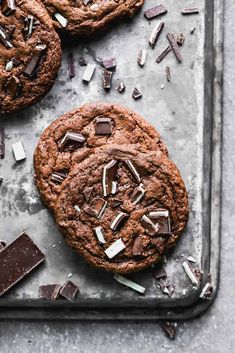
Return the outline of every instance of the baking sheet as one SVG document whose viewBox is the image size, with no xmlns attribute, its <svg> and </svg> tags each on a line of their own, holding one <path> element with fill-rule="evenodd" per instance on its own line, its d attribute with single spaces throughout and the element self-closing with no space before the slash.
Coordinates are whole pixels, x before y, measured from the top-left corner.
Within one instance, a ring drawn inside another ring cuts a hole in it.
<svg viewBox="0 0 235 353">
<path fill-rule="evenodd" d="M 148 0 L 139 14 L 131 21 L 125 21 L 116 25 L 105 34 L 91 40 L 82 42 L 67 36 L 63 36 L 63 63 L 57 80 L 51 91 L 41 102 L 30 108 L 6 118 L 1 118 L 1 124 L 6 130 L 6 158 L 0 162 L 0 173 L 4 180 L 0 188 L 1 202 L 1 218 L 0 222 L 1 238 L 9 243 L 25 229 L 46 256 L 46 263 L 0 299 L 0 318 L 12 317 L 89 318 L 183 318 L 195 315 L 207 308 L 208 303 L 198 303 L 199 289 L 195 290 L 183 270 L 182 263 L 189 255 L 193 256 L 206 274 L 212 272 L 216 294 L 218 283 L 220 208 L 221 107 L 222 37 L 222 1 L 181 1 L 176 4 L 174 0 L 162 1 L 169 13 L 161 18 L 165 23 L 165 29 L 155 49 L 148 48 L 148 39 L 152 29 L 161 19 L 155 19 L 149 22 L 143 17 L 143 11 L 155 5 L 155 1 Z M 147 288 L 144 297 L 115 282 L 110 274 L 92 268 L 67 246 L 58 230 L 52 215 L 42 203 L 33 181 L 33 172 L 32 156 L 40 134 L 53 120 L 69 110 L 91 101 L 103 101 L 119 103 L 132 109 L 141 114 L 159 130 L 169 149 L 170 157 L 175 161 L 181 172 L 189 193 L 190 207 L 190 217 L 188 225 L 176 248 L 169 258 L 166 267 L 169 280 L 175 285 L 175 292 L 171 298 L 162 293 L 149 270 L 129 276 Z M 83 68 L 78 65 L 78 56 L 84 56 L 91 64 L 97 57 L 104 58 L 115 57 L 117 61 L 117 69 L 114 75 L 113 88 L 109 93 L 104 92 L 102 85 L 102 71 L 98 64 L 92 81 L 87 86 L 82 83 Z M 74 305 L 58 299 L 55 303 L 38 300 L 38 287 L 43 284 L 56 283 L 64 283 L 68 277 L 79 285 L 80 293 Z M 186 40 L 182 48 L 183 64 L 178 64 L 172 52 L 159 65 L 154 61 L 168 43 L 165 37 L 166 32 L 185 33 Z M 16 164 L 10 146 L 19 140 L 23 142 L 27 155 L 27 160 Z M 71 81 L 68 76 L 67 56 L 72 50 L 76 59 L 76 76 Z M 139 68 L 136 62 L 139 49 L 148 49 L 148 54 L 145 68 Z M 181 16 L 180 9 L 198 5 L 201 14 L 192 16 Z M 142 92 L 143 98 L 136 102 L 130 97 L 135 86 Z M 120 94 L 115 88 L 120 80 L 124 80 L 127 88 L 125 94 Z M 165 65 L 171 66 L 172 82 L 168 83 L 165 77 Z M 189 33 L 195 27 L 194 35 Z M 28 307 L 27 311 L 18 309 Z"/>
</svg>

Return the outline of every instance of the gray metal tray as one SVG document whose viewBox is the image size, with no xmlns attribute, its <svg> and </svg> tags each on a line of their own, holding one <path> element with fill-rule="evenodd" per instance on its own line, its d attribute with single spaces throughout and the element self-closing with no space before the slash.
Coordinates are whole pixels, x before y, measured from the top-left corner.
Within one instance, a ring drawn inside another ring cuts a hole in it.
<svg viewBox="0 0 235 353">
<path fill-rule="evenodd" d="M 0 228 L 1 238 L 10 242 L 25 229 L 46 255 L 46 263 L 0 299 L 0 318 L 55 318 L 106 319 L 183 319 L 196 316 L 205 311 L 212 301 L 198 301 L 200 289 L 194 290 L 180 263 L 190 255 L 194 256 L 205 274 L 202 285 L 205 283 L 207 273 L 211 271 L 214 288 L 213 299 L 217 293 L 219 278 L 220 223 L 221 160 L 221 148 L 222 50 L 222 28 L 223 0 L 200 1 L 200 15 L 182 16 L 179 11 L 185 6 L 185 2 L 170 0 L 161 2 L 170 10 L 164 18 L 165 29 L 154 51 L 148 47 L 148 39 L 152 28 L 160 20 L 153 20 L 150 24 L 143 16 L 143 11 L 156 4 L 154 0 L 148 0 L 140 14 L 130 21 L 117 24 L 105 34 L 86 42 L 82 42 L 70 37 L 63 38 L 63 63 L 57 80 L 51 91 L 40 103 L 10 117 L 3 117 L 0 122 L 6 129 L 6 158 L 0 162 L 0 174 L 5 178 L 0 188 L 1 200 L 1 213 Z M 169 148 L 171 158 L 175 161 L 181 171 L 189 192 L 190 206 L 190 218 L 188 226 L 178 245 L 169 258 L 166 268 L 169 279 L 177 286 L 174 295 L 170 298 L 161 293 L 149 269 L 130 277 L 146 287 L 146 295 L 142 296 L 116 283 L 110 274 L 91 268 L 75 252 L 68 248 L 58 230 L 52 215 L 43 205 L 33 181 L 33 152 L 41 133 L 48 124 L 67 111 L 89 101 L 104 101 L 120 103 L 129 107 L 141 114 L 159 130 Z M 84 69 L 78 65 L 78 56 L 83 56 L 92 63 L 97 58 L 116 57 L 118 66 L 114 77 L 113 88 L 108 94 L 102 90 L 102 73 L 98 63 L 95 75 L 89 85 L 84 85 L 81 79 Z M 64 283 L 70 273 L 71 279 L 80 286 L 80 294 L 73 305 L 60 299 L 54 303 L 38 300 L 38 285 L 50 283 Z M 178 64 L 172 52 L 159 65 L 154 60 L 167 45 L 166 32 L 183 33 L 187 36 L 182 48 L 183 64 Z M 27 161 L 16 164 L 11 151 L 11 145 L 19 140 L 23 142 L 27 155 Z M 66 57 L 70 50 L 74 52 L 76 59 L 76 77 L 70 80 L 68 74 Z M 147 62 L 144 68 L 139 68 L 136 63 L 138 50 L 148 48 Z M 143 94 L 142 100 L 134 101 L 130 96 L 135 85 Z M 125 94 L 117 93 L 118 79 L 124 80 L 127 87 Z M 171 66 L 172 82 L 168 83 L 165 77 L 165 65 Z M 195 6 L 195 1 L 189 0 L 187 6 Z M 189 34 L 192 27 L 196 28 L 194 34 Z"/>
</svg>

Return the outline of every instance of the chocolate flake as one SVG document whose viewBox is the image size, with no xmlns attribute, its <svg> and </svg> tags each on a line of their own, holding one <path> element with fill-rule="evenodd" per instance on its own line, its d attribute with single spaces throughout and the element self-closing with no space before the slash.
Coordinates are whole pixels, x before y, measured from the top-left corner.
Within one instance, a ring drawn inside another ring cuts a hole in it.
<svg viewBox="0 0 235 353">
<path fill-rule="evenodd" d="M 47 285 L 43 285 L 39 287 L 39 297 L 42 299 L 48 300 L 52 300 L 54 301 L 58 298 L 61 287 L 59 284 L 49 284 Z"/>
<path fill-rule="evenodd" d="M 55 13 L 54 16 L 59 23 L 60 23 L 61 27 L 65 28 L 66 27 L 67 27 L 68 20 L 63 15 L 59 13 Z"/>
<path fill-rule="evenodd" d="M 181 14 L 184 15 L 188 15 L 197 14 L 199 13 L 199 9 L 195 7 L 193 8 L 186 8 L 182 10 L 181 9 Z"/>
<path fill-rule="evenodd" d="M 137 183 L 141 183 L 141 179 L 139 174 L 136 169 L 132 161 L 128 160 L 125 160 L 124 162 L 130 171 L 137 182 Z"/>
<path fill-rule="evenodd" d="M 72 281 L 68 280 L 63 286 L 61 289 L 59 294 L 64 298 L 72 302 L 73 302 L 79 290 L 77 285 L 75 285 Z"/>
<path fill-rule="evenodd" d="M 2 160 L 5 156 L 5 131 L 3 127 L 0 127 L 0 157 Z"/>
<path fill-rule="evenodd" d="M 203 288 L 201 292 L 199 297 L 202 299 L 206 300 L 210 300 L 212 298 L 213 290 L 213 285 L 212 287 L 211 283 L 207 282 Z"/>
<path fill-rule="evenodd" d="M 114 274 L 114 279 L 121 284 L 122 284 L 142 294 L 146 293 L 145 292 L 145 288 L 142 286 L 127 278 L 117 273 Z"/>
<path fill-rule="evenodd" d="M 103 228 L 100 226 L 96 227 L 95 226 L 94 230 L 96 234 L 98 240 L 101 244 L 105 244 L 106 242 L 104 236 Z"/>
<path fill-rule="evenodd" d="M 22 86 L 21 85 L 20 80 L 15 76 L 11 76 L 9 80 L 7 82 L 7 92 L 13 100 L 14 99 L 15 99 L 20 95 Z"/>
<path fill-rule="evenodd" d="M 78 61 L 80 66 L 87 66 L 87 62 L 84 57 L 79 57 Z"/>
<path fill-rule="evenodd" d="M 100 219 L 104 212 L 106 207 L 107 207 L 107 201 L 101 198 L 96 198 L 92 200 L 91 205 L 85 205 L 83 208 L 84 211 L 91 216 Z"/>
<path fill-rule="evenodd" d="M 188 256 L 187 259 L 187 261 L 194 263 L 196 263 L 196 261 L 194 257 L 190 256 Z"/>
<path fill-rule="evenodd" d="M 76 212 L 80 213 L 81 211 L 80 207 L 77 205 L 75 205 L 74 208 Z"/>
<path fill-rule="evenodd" d="M 137 187 L 136 187 L 132 195 L 133 204 L 137 204 L 142 200 L 144 196 L 146 191 L 145 192 L 144 185 L 142 183 Z"/>
<path fill-rule="evenodd" d="M 133 99 L 137 100 L 141 98 L 142 97 L 142 93 L 135 87 L 132 94 Z"/>
<path fill-rule="evenodd" d="M 85 205 L 83 208 L 84 212 L 85 212 L 89 215 L 93 217 L 97 217 L 98 214 L 97 210 L 94 209 L 88 205 Z"/>
<path fill-rule="evenodd" d="M 117 89 L 119 93 L 123 93 L 125 91 L 126 87 L 124 83 L 125 82 L 120 82 L 117 88 Z"/>
<path fill-rule="evenodd" d="M 91 187 L 87 187 L 83 192 L 83 193 L 85 197 L 86 202 L 89 203 L 92 192 L 94 188 L 93 186 Z"/>
<path fill-rule="evenodd" d="M 101 62 L 103 67 L 104 67 L 104 69 L 108 70 L 115 71 L 116 67 L 116 60 L 115 58 L 111 58 L 111 59 L 102 60 Z"/>
<path fill-rule="evenodd" d="M 141 236 L 137 236 L 135 239 L 133 246 L 132 251 L 133 256 L 141 256 L 142 251 L 143 241 Z"/>
<path fill-rule="evenodd" d="M 69 53 L 67 57 L 68 63 L 68 67 L 69 75 L 70 79 L 74 77 L 75 77 L 75 62 L 74 55 L 73 53 Z"/>
<path fill-rule="evenodd" d="M 57 183 L 60 184 L 64 181 L 67 176 L 67 174 L 62 172 L 54 172 L 53 174 L 52 172 L 51 179 L 52 181 Z"/>
<path fill-rule="evenodd" d="M 112 120 L 110 118 L 100 117 L 95 119 L 95 134 L 98 135 L 111 135 L 112 133 Z"/>
<path fill-rule="evenodd" d="M 108 203 L 107 201 L 103 200 L 104 201 L 101 209 L 100 210 L 99 214 L 98 214 L 97 218 L 100 219 L 104 213 Z"/>
<path fill-rule="evenodd" d="M 6 16 L 10 15 L 14 12 L 15 12 L 16 9 L 15 0 L 3 0 L 1 5 L 1 9 L 2 13 Z"/>
<path fill-rule="evenodd" d="M 144 12 L 144 16 L 149 20 L 161 15 L 167 13 L 167 9 L 161 4 L 161 5 L 156 6 L 147 10 Z"/>
<path fill-rule="evenodd" d="M 137 62 L 140 67 L 143 67 L 145 64 L 147 55 L 147 51 L 144 49 L 143 49 L 139 51 L 137 59 Z"/>
<path fill-rule="evenodd" d="M 174 52 L 175 56 L 179 63 L 183 62 L 182 61 L 182 58 L 180 52 L 179 47 L 173 33 L 168 33 L 167 36 L 166 36 L 170 44 L 172 51 Z"/>
<path fill-rule="evenodd" d="M 103 87 L 105 90 L 109 90 L 111 89 L 111 85 L 112 81 L 113 73 L 114 72 L 110 71 L 104 69 L 103 72 Z"/>
<path fill-rule="evenodd" d="M 194 274 L 193 270 L 187 261 L 184 261 L 182 264 L 183 268 L 190 280 L 194 286 L 198 286 L 199 284 L 199 280 L 195 274 Z"/>
<path fill-rule="evenodd" d="M 151 48 L 154 48 L 157 42 L 164 27 L 164 22 L 160 22 L 160 24 L 157 24 L 152 31 L 149 39 L 149 43 Z"/>
<path fill-rule="evenodd" d="M 6 48 L 13 48 L 13 46 L 11 42 L 10 42 L 6 32 L 3 27 L 0 26 L 0 40 Z"/>
<path fill-rule="evenodd" d="M 76 148 L 80 147 L 84 144 L 86 140 L 84 136 L 80 133 L 76 132 L 68 131 L 64 136 L 59 143 L 59 147 L 63 149 L 63 148 L 68 147 L 69 150 L 72 150 Z"/>
<path fill-rule="evenodd" d="M 161 278 L 158 282 L 158 287 L 160 288 L 163 293 L 164 294 L 168 295 L 170 297 L 174 294 L 175 290 L 175 286 L 168 280 L 164 280 Z"/>
<path fill-rule="evenodd" d="M 26 76 L 31 77 L 34 75 L 38 68 L 38 67 L 40 64 L 42 56 L 44 53 L 46 49 L 46 44 L 38 44 L 35 48 L 34 52 L 31 58 L 27 64 L 23 72 Z"/>
<path fill-rule="evenodd" d="M 130 216 L 126 213 L 122 212 L 118 212 L 115 216 L 115 217 L 111 223 L 110 227 L 113 231 L 117 231 L 118 230 L 122 227 L 124 223 L 129 217 Z"/>
<path fill-rule="evenodd" d="M 158 57 L 157 56 L 156 62 L 159 63 L 171 52 L 171 47 L 169 46 L 167 46 Z"/>
<path fill-rule="evenodd" d="M 5 293 L 18 282 L 26 276 L 35 268 L 45 260 L 45 256 L 33 242 L 30 238 L 26 233 L 22 233 L 20 236 L 7 246 L 0 252 L 0 296 Z"/>
<path fill-rule="evenodd" d="M 121 238 L 119 238 L 110 246 L 105 250 L 105 253 L 108 257 L 110 259 L 114 258 L 117 255 L 126 248 L 126 247 Z"/>
<path fill-rule="evenodd" d="M 12 148 L 15 159 L 17 162 L 26 159 L 26 156 L 23 145 L 21 141 L 17 142 L 12 145 Z"/>
<path fill-rule="evenodd" d="M 96 67 L 96 65 L 94 64 L 88 64 L 86 67 L 86 68 L 83 74 L 82 80 L 87 83 L 89 83 L 91 80 L 95 71 Z"/>
<path fill-rule="evenodd" d="M 169 339 L 174 340 L 176 335 L 177 329 L 177 322 L 169 321 L 162 321 L 160 324 L 165 333 Z"/>
<path fill-rule="evenodd" d="M 119 207 L 122 203 L 122 201 L 118 199 L 115 198 L 111 200 L 110 201 L 109 203 L 110 207 L 115 208 Z"/>
<path fill-rule="evenodd" d="M 102 174 L 102 184 L 103 194 L 105 197 L 109 195 L 112 191 L 112 182 L 115 180 L 118 166 L 118 162 L 116 160 L 112 160 L 105 166 L 104 166 Z"/>
<path fill-rule="evenodd" d="M 166 66 L 166 79 L 169 83 L 171 80 L 171 74 L 170 67 L 168 66 Z"/>
</svg>

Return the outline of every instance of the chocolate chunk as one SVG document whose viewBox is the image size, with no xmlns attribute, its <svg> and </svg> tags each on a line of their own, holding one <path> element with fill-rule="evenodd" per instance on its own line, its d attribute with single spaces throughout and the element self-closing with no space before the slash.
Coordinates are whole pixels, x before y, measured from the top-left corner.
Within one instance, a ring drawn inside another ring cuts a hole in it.
<svg viewBox="0 0 235 353">
<path fill-rule="evenodd" d="M 0 26 L 0 40 L 6 48 L 13 48 L 13 46 L 11 42 L 9 41 L 9 37 L 8 32 L 5 31 L 3 27 Z"/>
<path fill-rule="evenodd" d="M 98 240 L 101 244 L 105 244 L 106 242 L 104 236 L 104 232 L 102 227 L 101 226 L 97 226 L 99 227 L 94 228 L 94 230 Z"/>
<path fill-rule="evenodd" d="M 0 157 L 2 160 L 5 156 L 5 131 L 3 127 L 0 127 Z"/>
<path fill-rule="evenodd" d="M 70 132 L 66 132 L 66 133 L 59 143 L 59 148 L 64 149 L 71 151 L 84 145 L 85 141 L 86 141 L 85 137 L 81 134 L 77 132 L 76 132 L 68 131 Z"/>
<path fill-rule="evenodd" d="M 181 46 L 184 44 L 185 38 L 184 34 L 182 33 L 178 34 L 178 35 L 176 40 L 178 45 Z"/>
<path fill-rule="evenodd" d="M 113 73 L 112 71 L 104 70 L 103 71 L 103 88 L 106 90 L 110 90 L 111 88 L 112 79 Z"/>
<path fill-rule="evenodd" d="M 183 62 L 182 61 L 181 55 L 180 52 L 179 47 L 173 33 L 168 33 L 167 36 L 166 36 L 170 44 L 171 48 L 175 55 L 175 56 L 179 63 Z"/>
<path fill-rule="evenodd" d="M 34 17 L 32 15 L 28 15 L 25 20 L 26 24 L 25 31 L 24 29 L 25 33 L 25 39 L 28 40 L 31 36 L 33 31 L 34 21 Z"/>
<path fill-rule="evenodd" d="M 122 201 L 118 199 L 115 198 L 109 201 L 109 206 L 113 208 L 119 207 L 122 203 Z"/>
<path fill-rule="evenodd" d="M 124 83 L 125 82 L 120 82 L 117 88 L 117 89 L 119 93 L 123 93 L 125 91 L 126 87 Z"/>
<path fill-rule="evenodd" d="M 112 160 L 103 168 L 102 177 L 102 184 L 103 194 L 105 197 L 112 193 L 113 182 L 116 178 L 117 175 L 118 163 L 116 160 Z"/>
<path fill-rule="evenodd" d="M 96 135 L 111 135 L 112 133 L 112 120 L 110 118 L 106 118 L 100 117 L 101 118 L 96 118 L 95 124 L 96 123 L 95 127 L 96 131 L 95 130 Z"/>
<path fill-rule="evenodd" d="M 74 55 L 73 53 L 69 53 L 67 57 L 68 62 L 68 66 L 69 76 L 71 78 L 75 77 L 75 62 Z"/>
<path fill-rule="evenodd" d="M 166 78 L 169 83 L 171 80 L 171 76 L 170 67 L 168 66 L 166 66 Z"/>
<path fill-rule="evenodd" d="M 80 66 L 87 66 L 87 62 L 84 57 L 79 57 L 78 61 Z"/>
<path fill-rule="evenodd" d="M 7 16 L 12 14 L 16 9 L 15 0 L 3 0 L 1 4 L 1 10 L 3 14 Z"/>
<path fill-rule="evenodd" d="M 83 3 L 85 6 L 88 5 L 89 2 L 91 2 L 91 0 L 83 0 Z"/>
<path fill-rule="evenodd" d="M 115 58 L 111 58 L 111 59 L 102 60 L 102 62 L 101 62 L 103 67 L 107 70 L 115 71 L 116 67 L 116 60 Z"/>
<path fill-rule="evenodd" d="M 161 23 L 156 25 L 151 33 L 149 40 L 150 47 L 153 48 L 154 48 L 157 42 L 164 27 L 164 22 L 159 22 Z"/>
<path fill-rule="evenodd" d="M 31 58 L 27 64 L 23 72 L 26 76 L 31 77 L 36 73 L 40 64 L 42 56 L 44 53 L 46 49 L 46 45 L 44 44 L 38 44 L 35 48 L 34 52 Z"/>
<path fill-rule="evenodd" d="M 122 239 L 119 239 L 117 240 L 105 250 L 105 254 L 107 255 L 109 259 L 111 259 L 113 258 L 126 248 L 125 244 L 123 243 Z"/>
<path fill-rule="evenodd" d="M 145 215 L 143 215 L 140 221 L 140 222 L 142 226 L 145 230 L 145 232 L 151 236 L 156 236 L 158 233 L 158 227 L 152 222 L 150 218 Z"/>
<path fill-rule="evenodd" d="M 188 15 L 197 14 L 199 13 L 199 9 L 195 7 L 193 8 L 186 8 L 182 10 L 181 9 L 181 14 L 184 15 Z"/>
<path fill-rule="evenodd" d="M 111 223 L 110 228 L 115 231 L 119 230 L 124 224 L 125 222 L 129 217 L 129 215 L 123 212 L 118 212 L 115 216 L 115 217 Z"/>
<path fill-rule="evenodd" d="M 126 166 L 127 166 L 129 170 L 132 174 L 134 178 L 137 182 L 138 183 L 142 182 L 141 181 L 141 180 L 140 176 L 135 167 L 132 161 L 128 160 L 124 161 L 124 162 Z"/>
<path fill-rule="evenodd" d="M 190 31 L 191 32 L 189 33 L 193 35 L 196 29 L 194 26 Z"/>
<path fill-rule="evenodd" d="M 157 56 L 156 62 L 159 63 L 171 52 L 171 47 L 169 46 L 167 46 L 158 57 Z"/>
<path fill-rule="evenodd" d="M 134 88 L 132 95 L 133 99 L 137 100 L 141 98 L 142 97 L 142 93 L 136 88 Z"/>
<path fill-rule="evenodd" d="M 72 281 L 68 280 L 63 286 L 60 291 L 60 295 L 66 299 L 72 302 L 73 302 L 79 289 L 78 290 L 78 286 L 73 283 Z"/>
<path fill-rule="evenodd" d="M 139 51 L 137 59 L 137 62 L 140 67 L 143 67 L 145 64 L 147 55 L 147 51 L 144 49 L 143 49 Z"/>
<path fill-rule="evenodd" d="M 169 214 L 168 210 L 162 209 L 158 209 L 158 210 L 151 212 L 150 212 L 148 216 L 153 223 L 154 223 L 155 227 L 157 227 L 158 231 L 157 230 L 158 235 L 162 235 L 162 236 L 171 234 L 171 230 Z"/>
<path fill-rule="evenodd" d="M 39 287 L 39 298 L 47 300 L 53 300 L 53 301 L 57 299 L 58 298 L 61 287 L 60 285 L 56 284 L 51 284 L 47 285 L 43 285 Z"/>
<path fill-rule="evenodd" d="M 83 208 L 84 211 L 91 216 L 100 219 L 104 212 L 106 207 L 107 207 L 107 201 L 101 198 L 96 198 L 92 200 L 91 205 L 85 205 Z"/>
<path fill-rule="evenodd" d="M 25 151 L 23 145 L 21 141 L 14 143 L 12 146 L 13 153 L 16 161 L 18 162 L 23 160 L 27 158 L 26 157 Z"/>
<path fill-rule="evenodd" d="M 167 13 L 167 9 L 161 4 L 161 5 L 156 6 L 145 11 L 144 14 L 144 15 L 148 20 L 156 17 L 163 14 Z"/>
<path fill-rule="evenodd" d="M 213 285 L 212 287 L 211 283 L 207 282 L 203 288 L 201 292 L 199 297 L 202 299 L 210 300 L 212 298 L 213 290 Z"/>
<path fill-rule="evenodd" d="M 137 187 L 136 187 L 132 195 L 132 197 L 131 197 L 134 204 L 138 204 L 143 198 L 145 194 L 145 191 L 144 186 L 145 185 L 141 184 Z"/>
<path fill-rule="evenodd" d="M 165 333 L 169 339 L 174 340 L 176 335 L 177 327 L 177 322 L 169 321 L 162 321 L 161 324 L 161 326 Z"/>
<path fill-rule="evenodd" d="M 52 181 L 57 183 L 60 184 L 64 181 L 67 176 L 67 174 L 62 172 L 54 172 L 53 174 L 52 172 L 51 179 Z"/>
<path fill-rule="evenodd" d="M 86 202 L 89 203 L 92 192 L 94 188 L 93 185 L 92 187 L 88 187 L 83 191 L 85 198 Z"/>
<path fill-rule="evenodd" d="M 134 242 L 134 244 L 132 250 L 133 257 L 134 256 L 140 256 L 142 252 L 142 249 L 143 241 L 141 236 L 137 236 Z"/>
<path fill-rule="evenodd" d="M 35 268 L 44 261 L 45 257 L 42 253 L 26 233 L 22 233 L 19 237 L 3 249 L 0 253 L 0 296 L 7 292 L 9 289 L 31 272 Z"/>
<path fill-rule="evenodd" d="M 84 72 L 82 79 L 84 82 L 89 83 L 91 80 L 95 71 L 96 67 L 96 65 L 94 64 L 88 64 Z"/>
<path fill-rule="evenodd" d="M 164 279 L 167 277 L 167 274 L 164 268 L 163 267 L 159 267 L 159 265 L 155 265 L 155 267 L 153 269 L 153 274 L 154 276 L 157 280 Z"/>
<path fill-rule="evenodd" d="M 19 79 L 15 76 L 11 76 L 11 77 L 7 82 L 7 92 L 9 96 L 13 99 L 17 98 L 21 93 L 21 91 L 22 87 Z"/>
</svg>

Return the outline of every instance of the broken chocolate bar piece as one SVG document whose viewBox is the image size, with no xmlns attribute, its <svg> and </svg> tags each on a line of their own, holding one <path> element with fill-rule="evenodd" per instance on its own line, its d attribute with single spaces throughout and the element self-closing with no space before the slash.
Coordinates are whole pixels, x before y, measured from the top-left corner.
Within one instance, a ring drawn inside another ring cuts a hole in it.
<svg viewBox="0 0 235 353">
<path fill-rule="evenodd" d="M 93 200 L 92 199 L 91 205 L 85 205 L 83 208 L 84 211 L 91 216 L 100 219 L 104 212 L 106 207 L 107 207 L 107 201 L 101 198 L 97 198 Z"/>
<path fill-rule="evenodd" d="M 144 49 L 143 49 L 139 51 L 137 59 L 137 62 L 140 67 L 143 67 L 145 64 L 147 55 L 147 51 Z"/>
<path fill-rule="evenodd" d="M 104 232 L 102 227 L 100 226 L 96 227 L 95 226 L 94 230 L 98 240 L 101 244 L 105 244 L 106 242 L 104 236 Z"/>
<path fill-rule="evenodd" d="M 113 258 L 126 248 L 125 244 L 123 243 L 122 239 L 119 239 L 117 240 L 110 246 L 105 250 L 105 254 L 107 255 L 109 259 L 111 259 Z"/>
<path fill-rule="evenodd" d="M 69 76 L 71 78 L 75 77 L 75 62 L 74 55 L 73 53 L 69 53 L 67 57 L 68 62 L 68 66 Z"/>
<path fill-rule="evenodd" d="M 105 197 L 112 193 L 113 182 L 116 178 L 117 175 L 118 163 L 116 160 L 112 160 L 105 166 L 104 166 L 102 174 L 102 184 L 103 194 Z"/>
<path fill-rule="evenodd" d="M 179 63 L 183 62 L 182 61 L 182 58 L 180 52 L 179 47 L 175 38 L 174 34 L 172 33 L 168 33 L 167 36 L 166 36 L 170 44 L 171 48 L 175 55 L 175 56 Z"/>
<path fill-rule="evenodd" d="M 72 281 L 68 280 L 63 286 L 60 291 L 60 295 L 64 298 L 72 302 L 73 302 L 79 290 L 78 286 L 73 283 Z"/>
<path fill-rule="evenodd" d="M 171 47 L 169 46 L 168 45 L 156 59 L 156 62 L 159 63 L 171 52 Z"/>
<path fill-rule="evenodd" d="M 14 12 L 15 12 L 16 9 L 15 0 L 4 0 L 2 1 L 1 2 L 1 12 L 6 16 L 10 15 Z"/>
<path fill-rule="evenodd" d="M 51 300 L 55 301 L 58 298 L 61 287 L 60 285 L 56 284 L 49 284 L 47 285 L 43 285 L 39 287 L 39 298 L 47 300 Z"/>
<path fill-rule="evenodd" d="M 118 212 L 115 216 L 115 217 L 111 223 L 110 227 L 113 231 L 117 231 L 118 230 L 123 226 L 125 222 L 129 217 L 130 216 L 126 213 L 122 212 Z"/>
<path fill-rule="evenodd" d="M 109 205 L 110 207 L 115 208 L 119 207 L 122 203 L 122 201 L 118 199 L 114 198 L 115 199 L 110 200 Z"/>
<path fill-rule="evenodd" d="M 143 241 L 141 236 L 137 236 L 134 242 L 133 249 L 132 247 L 132 252 L 133 256 L 141 256 L 142 251 Z"/>
<path fill-rule="evenodd" d="M 169 339 L 174 340 L 176 335 L 177 329 L 177 322 L 169 321 L 162 321 L 161 324 L 160 324 L 165 333 Z"/>
<path fill-rule="evenodd" d="M 195 274 L 193 270 L 187 261 L 184 261 L 182 264 L 183 267 L 185 272 L 189 278 L 193 285 L 197 287 L 198 286 L 200 282 L 198 278 Z"/>
<path fill-rule="evenodd" d="M 130 171 L 137 182 L 138 183 L 142 182 L 141 181 L 141 180 L 140 176 L 133 163 L 131 162 L 133 161 L 127 160 L 125 161 L 124 162 L 127 167 L 128 167 L 129 171 Z"/>
<path fill-rule="evenodd" d="M 181 9 L 181 14 L 184 15 L 188 15 L 197 14 L 199 13 L 199 9 L 195 7 L 193 8 L 186 8 L 182 10 Z"/>
<path fill-rule="evenodd" d="M 51 179 L 52 181 L 57 183 L 60 184 L 64 181 L 67 176 L 67 174 L 62 172 L 54 172 L 53 174 L 52 172 Z"/>
<path fill-rule="evenodd" d="M 148 216 L 150 219 L 158 229 L 158 234 L 163 236 L 166 235 L 170 235 L 171 233 L 170 219 L 168 210 L 164 209 L 158 209 L 158 210 L 151 212 L 150 212 Z"/>
<path fill-rule="evenodd" d="M 145 194 L 145 191 L 144 186 L 145 185 L 141 184 L 137 187 L 136 187 L 132 195 L 133 204 L 135 204 L 135 205 L 139 203 L 143 198 Z"/>
<path fill-rule="evenodd" d="M 141 98 L 142 97 L 142 93 L 136 88 L 134 88 L 132 95 L 133 99 L 137 100 Z"/>
<path fill-rule="evenodd" d="M 124 83 L 125 82 L 120 82 L 117 88 L 117 89 L 119 93 L 123 93 L 125 91 L 126 87 Z"/>
<path fill-rule="evenodd" d="M 100 118 L 96 118 L 95 124 L 95 134 L 98 135 L 111 135 L 112 133 L 112 120 L 110 118 L 98 117 Z"/>
<path fill-rule="evenodd" d="M 143 215 L 140 221 L 140 222 L 142 226 L 145 230 L 145 232 L 151 236 L 156 236 L 158 233 L 158 229 L 159 231 L 158 225 L 156 225 L 152 222 L 150 218 L 145 215 Z"/>
<path fill-rule="evenodd" d="M 46 49 L 46 45 L 44 44 L 38 44 L 35 48 L 34 52 L 31 58 L 27 64 L 23 72 L 26 76 L 31 77 L 35 74 L 41 61 L 42 56 L 44 53 Z"/>
<path fill-rule="evenodd" d="M 149 39 L 149 43 L 151 48 L 154 48 L 157 42 L 164 27 L 164 22 L 160 22 L 160 24 L 157 24 L 152 31 Z"/>
<path fill-rule="evenodd" d="M 0 26 L 0 40 L 6 48 L 13 48 L 13 46 L 11 42 L 9 40 L 8 36 L 8 32 L 5 31 L 4 28 Z"/>
<path fill-rule="evenodd" d="M 79 147 L 83 146 L 86 140 L 84 136 L 81 134 L 76 132 L 72 132 L 70 131 L 69 133 L 68 131 L 60 141 L 59 143 L 59 147 L 63 149 L 66 147 L 69 150 L 73 150 Z"/>
<path fill-rule="evenodd" d="M 25 33 L 25 39 L 28 40 L 31 36 L 33 31 L 34 21 L 34 17 L 32 15 L 28 15 L 25 19 L 26 26 L 24 31 Z"/>
<path fill-rule="evenodd" d="M 170 67 L 168 66 L 166 66 L 166 78 L 169 83 L 171 80 L 171 76 Z"/>
<path fill-rule="evenodd" d="M 178 45 L 181 46 L 184 44 L 185 38 L 184 34 L 183 33 L 179 33 L 176 40 Z"/>
<path fill-rule="evenodd" d="M 159 280 L 161 279 L 165 279 L 167 276 L 167 274 L 164 268 L 163 267 L 159 267 L 159 265 L 155 265 L 155 267 L 153 269 L 153 274 L 155 278 L 155 279 Z"/>
<path fill-rule="evenodd" d="M 89 203 L 92 192 L 94 188 L 93 186 L 91 187 L 87 187 L 83 192 L 83 193 L 85 197 L 86 202 Z"/>
<path fill-rule="evenodd" d="M 104 70 L 103 71 L 103 87 L 105 90 L 109 90 L 111 89 L 111 85 L 112 81 L 113 73 L 112 71 Z"/>
<path fill-rule="evenodd" d="M 5 156 L 5 132 L 3 127 L 0 127 L 0 157 L 2 160 Z"/>
<path fill-rule="evenodd" d="M 212 287 L 211 283 L 207 282 L 203 288 L 201 292 L 199 297 L 202 299 L 206 300 L 210 300 L 212 298 L 213 290 L 213 285 Z"/>
<path fill-rule="evenodd" d="M 83 75 L 82 80 L 87 83 L 89 83 L 91 80 L 95 71 L 96 67 L 96 65 L 94 64 L 88 64 L 86 67 L 86 68 Z"/>
<path fill-rule="evenodd" d="M 7 82 L 7 92 L 12 99 L 15 99 L 20 95 L 22 86 L 21 85 L 20 80 L 15 76 L 11 76 L 11 77 Z"/>
<path fill-rule="evenodd" d="M 101 62 L 103 67 L 105 68 L 103 69 L 115 71 L 116 67 L 116 60 L 115 58 L 111 58 L 111 59 L 102 60 Z"/>
<path fill-rule="evenodd" d="M 147 10 L 144 12 L 144 16 L 149 20 L 161 15 L 167 13 L 167 9 L 161 4 L 161 5 L 156 6 Z"/>
<path fill-rule="evenodd" d="M 13 286 L 27 275 L 35 268 L 45 260 L 45 256 L 34 243 L 26 233 L 22 233 L 19 237 L 3 249 L 0 253 L 0 296 L 7 292 Z"/>
</svg>

